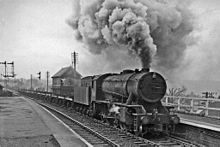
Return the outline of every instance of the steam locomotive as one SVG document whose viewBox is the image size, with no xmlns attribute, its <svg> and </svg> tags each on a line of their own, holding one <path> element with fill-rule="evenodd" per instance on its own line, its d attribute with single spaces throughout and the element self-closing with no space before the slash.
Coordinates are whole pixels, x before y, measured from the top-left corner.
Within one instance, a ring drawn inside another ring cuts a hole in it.
<svg viewBox="0 0 220 147">
<path fill-rule="evenodd" d="M 82 78 L 81 82 L 81 86 L 74 88 L 74 107 L 79 111 L 87 114 L 107 122 L 120 128 L 134 133 L 137 135 L 143 135 L 149 132 L 154 131 L 164 131 L 171 130 L 175 124 L 179 124 L 179 117 L 173 113 L 170 109 L 162 105 L 161 100 L 165 94 L 167 86 L 164 78 L 160 74 L 155 72 L 151 72 L 147 69 L 137 70 L 125 70 L 118 74 L 114 73 L 110 73 L 99 75 L 93 76 L 89 76 Z"/>
</svg>

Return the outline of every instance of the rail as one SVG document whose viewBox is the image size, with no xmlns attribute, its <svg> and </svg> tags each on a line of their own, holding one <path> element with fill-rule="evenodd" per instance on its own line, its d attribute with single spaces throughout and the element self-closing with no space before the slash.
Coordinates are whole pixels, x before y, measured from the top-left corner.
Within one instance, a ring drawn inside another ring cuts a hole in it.
<svg viewBox="0 0 220 147">
<path fill-rule="evenodd" d="M 53 113 L 55 112 L 55 114 L 59 119 L 60 117 L 62 118 L 61 120 L 65 122 L 64 120 L 67 120 L 67 122 L 71 121 L 71 125 L 70 125 L 71 127 L 74 126 L 74 128 L 73 130 L 79 133 L 80 133 L 81 136 L 85 138 L 89 138 L 87 139 L 90 140 L 90 143 L 98 146 L 100 145 L 101 146 L 103 145 L 115 147 L 119 147 L 119 145 L 110 140 L 104 136 L 95 131 L 88 127 L 84 124 L 80 122 L 75 119 L 72 118 L 66 114 L 51 107 L 47 105 L 40 103 L 39 104 L 48 110 Z M 66 123 L 66 124 L 70 124 L 70 123 Z M 98 140 L 102 139 L 101 140 L 101 141 Z"/>
<path fill-rule="evenodd" d="M 45 98 L 45 101 L 38 101 L 39 104 L 46 106 L 57 113 L 62 114 L 61 118 L 64 116 L 67 118 L 72 118 L 81 124 L 85 128 L 89 128 L 85 130 L 91 130 L 88 132 L 92 132 L 102 139 L 101 143 L 104 141 L 111 145 L 108 146 L 135 146 L 139 147 L 144 146 L 154 147 L 169 146 L 178 146 L 195 147 L 198 145 L 194 144 L 193 144 L 189 141 L 184 141 L 183 139 L 170 137 L 164 134 L 164 136 L 161 136 L 157 138 L 154 137 L 150 139 L 148 139 L 136 136 L 135 135 L 128 132 L 112 126 L 99 120 L 94 119 L 85 115 L 83 115 L 73 109 L 69 109 L 66 107 L 59 107 L 57 101 L 52 102 L 52 101 L 46 98 L 44 94 L 49 94 L 46 92 L 39 92 L 26 90 L 24 91 L 19 91 L 23 94 L 29 97 L 30 99 L 29 95 L 33 96 L 33 99 L 38 100 L 44 100 Z M 89 143 L 92 144 L 96 144 L 98 140 L 94 139 L 91 140 L 90 135 L 88 135 L 81 130 L 80 128 L 78 132 L 75 128 L 74 130 L 80 135 L 88 141 L 93 141 Z M 63 121 L 67 123 L 67 125 L 71 123 L 64 121 L 69 119 L 61 119 Z M 73 126 L 72 122 L 71 126 Z M 53 97 L 48 97 L 51 98 Z"/>
<path fill-rule="evenodd" d="M 172 96 L 166 96 L 162 99 L 162 103 L 167 106 L 174 106 L 175 110 L 178 112 L 182 112 L 187 113 L 196 114 L 204 116 L 217 118 L 220 119 L 220 99 L 208 98 L 189 97 Z"/>
</svg>

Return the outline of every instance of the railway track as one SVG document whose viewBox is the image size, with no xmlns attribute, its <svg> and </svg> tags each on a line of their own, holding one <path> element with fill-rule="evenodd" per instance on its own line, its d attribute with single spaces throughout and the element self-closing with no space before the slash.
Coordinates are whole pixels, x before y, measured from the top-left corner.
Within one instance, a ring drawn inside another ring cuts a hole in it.
<svg viewBox="0 0 220 147">
<path fill-rule="evenodd" d="M 94 147 L 100 147 L 104 146 L 119 147 L 119 145 L 113 142 L 104 136 L 96 132 L 92 129 L 86 126 L 82 123 L 78 121 L 63 113 L 62 112 L 55 109 L 50 106 L 46 105 L 47 104 L 37 103 L 39 104 L 48 110 L 57 117 L 63 122 L 70 128 L 78 134 Z"/>
<path fill-rule="evenodd" d="M 35 100 L 36 102 L 51 112 L 60 119 L 73 130 L 77 133 L 94 147 L 108 146 L 117 147 L 121 146 L 128 147 L 196 147 L 196 145 L 192 144 L 189 142 L 185 140 L 172 136 L 167 136 L 162 138 L 156 139 L 147 139 L 139 137 L 127 132 L 109 125 L 100 121 L 87 116 L 73 110 L 65 109 L 60 107 L 60 106 L 48 104 L 44 102 L 44 103 Z"/>
<path fill-rule="evenodd" d="M 157 143 L 158 146 L 165 147 L 169 147 L 167 146 L 172 147 L 196 147 L 200 145 L 196 145 L 189 142 L 191 141 L 184 140 L 184 139 L 173 136 L 165 136 L 162 138 L 150 140 L 152 141 L 156 143 Z"/>
</svg>

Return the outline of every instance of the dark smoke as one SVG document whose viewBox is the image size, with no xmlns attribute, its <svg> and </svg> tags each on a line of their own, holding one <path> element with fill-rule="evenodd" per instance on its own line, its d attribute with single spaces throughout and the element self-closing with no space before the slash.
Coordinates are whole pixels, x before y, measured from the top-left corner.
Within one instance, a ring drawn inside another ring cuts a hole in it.
<svg viewBox="0 0 220 147">
<path fill-rule="evenodd" d="M 89 49 L 92 53 L 99 54 L 103 52 L 108 53 L 113 48 L 120 50 L 125 50 L 130 55 L 135 55 L 139 57 L 143 67 L 149 67 L 152 65 L 154 68 L 166 71 L 174 69 L 180 64 L 184 56 L 184 52 L 187 47 L 186 39 L 193 29 L 192 20 L 192 16 L 187 8 L 188 4 L 177 0 L 172 2 L 173 3 L 163 0 L 95 0 L 91 1 L 78 1 L 75 8 L 76 12 L 73 18 L 69 19 L 68 23 L 71 25 L 76 32 L 76 38 L 87 44 Z M 113 50 L 117 55 L 117 50 Z"/>
</svg>

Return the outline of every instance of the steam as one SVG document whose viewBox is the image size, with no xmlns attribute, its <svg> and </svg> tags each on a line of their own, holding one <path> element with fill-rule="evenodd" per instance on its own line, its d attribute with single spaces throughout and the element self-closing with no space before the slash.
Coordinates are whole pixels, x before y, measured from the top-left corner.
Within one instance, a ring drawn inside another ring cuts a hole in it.
<svg viewBox="0 0 220 147">
<path fill-rule="evenodd" d="M 122 50 L 129 53 L 128 55 L 139 57 L 143 67 L 148 68 L 151 66 L 156 69 L 167 71 L 177 68 L 181 63 L 184 57 L 184 52 L 190 43 L 188 38 L 193 29 L 192 20 L 192 15 L 188 9 L 188 3 L 185 2 L 175 1 L 171 3 L 164 0 L 94 0 L 92 1 L 80 1 L 76 2 L 75 6 L 81 6 L 74 9 L 77 11 L 73 17 L 68 22 L 76 32 L 76 38 L 81 41 L 87 44 L 90 51 L 95 54 L 100 54 L 104 52 L 108 55 L 111 51 L 117 54 L 117 52 Z M 109 54 L 110 57 L 113 54 Z"/>
<path fill-rule="evenodd" d="M 110 112 L 118 114 L 121 112 L 119 112 L 120 108 L 119 106 L 116 106 L 113 104 L 109 111 Z"/>
<path fill-rule="evenodd" d="M 185 72 L 183 72 L 183 77 L 184 75 L 186 79 L 213 81 L 219 81 L 219 77 L 220 71 L 218 67 L 219 67 L 220 63 L 220 52 L 218 48 L 220 40 L 219 38 L 220 32 L 220 27 L 219 29 L 220 21 L 217 19 L 220 13 L 220 12 L 212 12 L 211 15 L 203 16 L 203 20 L 202 19 L 203 24 L 202 28 L 195 33 L 200 36 L 198 42 L 189 50 L 187 50 L 186 54 L 187 60 L 191 62 L 189 63 L 187 67 Z M 199 22 L 200 22 L 201 25 L 201 19 Z M 205 19 L 206 22 L 204 22 Z"/>
</svg>

